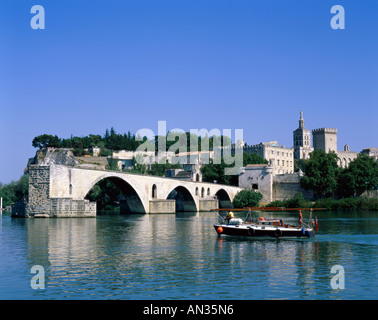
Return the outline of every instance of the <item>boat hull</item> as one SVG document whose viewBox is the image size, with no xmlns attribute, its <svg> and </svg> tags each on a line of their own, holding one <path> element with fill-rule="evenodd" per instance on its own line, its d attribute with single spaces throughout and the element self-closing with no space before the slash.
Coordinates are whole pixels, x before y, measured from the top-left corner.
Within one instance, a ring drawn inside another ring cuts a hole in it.
<svg viewBox="0 0 378 320">
<path fill-rule="evenodd" d="M 231 236 L 250 237 L 254 237 L 259 238 L 263 237 L 278 238 L 310 238 L 315 236 L 313 229 L 307 228 L 296 228 L 274 227 L 267 228 L 255 226 L 246 226 L 228 225 L 218 224 L 213 226 L 217 232 L 219 236 L 226 235 Z"/>
</svg>

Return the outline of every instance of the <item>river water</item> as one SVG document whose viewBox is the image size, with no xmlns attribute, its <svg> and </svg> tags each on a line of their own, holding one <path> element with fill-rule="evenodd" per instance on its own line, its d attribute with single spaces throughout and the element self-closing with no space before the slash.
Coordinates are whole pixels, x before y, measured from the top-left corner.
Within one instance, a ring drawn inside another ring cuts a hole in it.
<svg viewBox="0 0 378 320">
<path fill-rule="evenodd" d="M 315 238 L 307 240 L 289 240 L 279 239 L 259 240 L 218 237 L 212 225 L 218 222 L 217 213 L 212 212 L 139 215 L 102 215 L 95 218 L 29 219 L 13 219 L 5 213 L 0 220 L 0 299 L 131 299 L 135 300 L 176 299 L 210 300 L 299 299 L 378 299 L 378 213 L 335 213 L 327 212 L 318 214 L 319 230 Z M 345 281 L 337 280 L 340 289 L 333 289 L 331 284 L 333 277 L 343 275 L 340 268 L 336 273 L 330 273 L 334 265 L 342 266 Z M 33 289 L 31 282 L 37 275 L 44 276 L 44 289 Z M 297 215 L 285 213 L 284 221 L 296 222 Z M 31 270 L 34 265 L 42 266 L 39 272 Z M 272 213 L 263 213 L 265 217 L 279 215 Z"/>
</svg>

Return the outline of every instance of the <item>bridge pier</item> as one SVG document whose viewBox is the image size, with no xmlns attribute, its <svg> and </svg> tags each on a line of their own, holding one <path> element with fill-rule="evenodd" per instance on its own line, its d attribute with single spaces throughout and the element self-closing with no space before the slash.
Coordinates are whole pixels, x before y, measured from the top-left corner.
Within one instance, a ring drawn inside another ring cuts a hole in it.
<svg viewBox="0 0 378 320">
<path fill-rule="evenodd" d="M 199 211 L 209 211 L 212 209 L 219 209 L 219 200 L 211 199 L 203 199 L 199 200 Z"/>
<path fill-rule="evenodd" d="M 174 200 L 166 199 L 168 200 L 158 199 L 153 199 L 155 200 L 150 200 L 149 205 L 149 213 L 175 213 L 176 211 L 176 201 Z"/>
</svg>

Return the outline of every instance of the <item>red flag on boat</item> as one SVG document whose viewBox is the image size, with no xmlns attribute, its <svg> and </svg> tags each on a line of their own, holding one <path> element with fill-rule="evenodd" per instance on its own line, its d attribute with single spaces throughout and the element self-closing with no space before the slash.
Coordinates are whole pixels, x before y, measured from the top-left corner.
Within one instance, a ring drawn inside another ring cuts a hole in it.
<svg viewBox="0 0 378 320">
<path fill-rule="evenodd" d="M 318 231 L 318 221 L 317 217 L 315 217 L 315 221 L 316 231 Z"/>
</svg>

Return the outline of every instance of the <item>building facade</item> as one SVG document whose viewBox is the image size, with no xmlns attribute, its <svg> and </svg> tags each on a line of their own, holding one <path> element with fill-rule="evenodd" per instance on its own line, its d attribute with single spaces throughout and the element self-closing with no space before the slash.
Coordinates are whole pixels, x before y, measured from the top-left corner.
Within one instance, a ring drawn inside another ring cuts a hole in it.
<svg viewBox="0 0 378 320">
<path fill-rule="evenodd" d="M 242 168 L 239 177 L 239 187 L 253 190 L 262 194 L 263 196 L 261 203 L 266 204 L 276 200 L 286 200 L 294 197 L 299 192 L 303 194 L 304 198 L 312 200 L 313 198 L 313 194 L 312 190 L 306 190 L 301 188 L 300 183 L 300 173 L 280 174 L 273 174 L 274 169 L 273 166 L 265 164 L 260 165 L 257 164 L 253 165 L 248 165 Z"/>
<path fill-rule="evenodd" d="M 378 148 L 374 147 L 372 148 L 366 148 L 361 151 L 361 153 L 367 154 L 367 155 L 371 157 L 376 161 L 378 161 Z"/>
<path fill-rule="evenodd" d="M 249 146 L 244 147 L 244 151 L 250 153 L 256 153 L 260 156 L 267 160 L 273 169 L 273 174 L 279 174 L 294 173 L 294 148 L 287 148 L 283 146 L 279 146 L 278 141 L 271 141 L 269 142 L 261 142 L 260 144 Z"/>
<path fill-rule="evenodd" d="M 331 128 L 319 128 L 321 129 L 316 129 L 312 130 L 314 150 L 320 149 L 328 153 L 328 152 L 333 151 L 337 153 L 337 129 Z"/>
<path fill-rule="evenodd" d="M 319 149 L 325 152 L 335 152 L 338 157 L 338 165 L 345 168 L 349 166 L 350 162 L 357 158 L 358 153 L 350 150 L 349 145 L 344 145 L 344 150 L 340 151 L 338 150 L 337 141 L 337 128 L 321 128 L 312 130 L 313 149 L 311 146 L 311 135 L 310 131 L 306 129 L 304 125 L 303 113 L 301 110 L 300 114 L 299 127 L 293 132 L 294 154 L 294 159 L 308 159 L 311 152 Z"/>
</svg>

